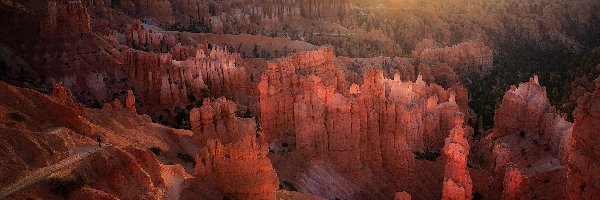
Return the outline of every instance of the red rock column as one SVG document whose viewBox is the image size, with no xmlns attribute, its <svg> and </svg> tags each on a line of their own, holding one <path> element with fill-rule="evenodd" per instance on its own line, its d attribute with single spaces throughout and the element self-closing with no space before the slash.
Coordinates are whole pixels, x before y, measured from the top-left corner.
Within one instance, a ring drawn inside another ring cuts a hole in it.
<svg viewBox="0 0 600 200">
<path fill-rule="evenodd" d="M 509 166 L 506 171 L 506 173 L 504 177 L 504 186 L 502 194 L 502 199 L 505 200 L 517 200 L 522 195 L 521 193 L 521 189 L 523 182 L 525 178 L 519 169 L 515 167 Z"/>
<path fill-rule="evenodd" d="M 442 199 L 472 199 L 472 183 L 469 172 L 467 168 L 467 159 L 469 152 L 469 144 L 464 134 L 462 113 L 457 113 L 455 124 L 455 128 L 451 132 L 449 137 L 445 140 L 445 144 L 443 151 L 447 159 L 444 175 L 444 181 L 442 195 Z"/>
<path fill-rule="evenodd" d="M 126 109 L 130 112 L 135 114 L 136 113 L 135 100 L 136 102 L 135 97 L 132 90 L 128 90 L 127 92 L 126 105 Z"/>
<path fill-rule="evenodd" d="M 70 101 L 71 101 L 71 95 L 70 91 L 66 88 L 64 86 L 62 83 L 53 83 L 53 87 L 52 96 L 56 97 L 58 99 L 63 102 Z"/>
</svg>

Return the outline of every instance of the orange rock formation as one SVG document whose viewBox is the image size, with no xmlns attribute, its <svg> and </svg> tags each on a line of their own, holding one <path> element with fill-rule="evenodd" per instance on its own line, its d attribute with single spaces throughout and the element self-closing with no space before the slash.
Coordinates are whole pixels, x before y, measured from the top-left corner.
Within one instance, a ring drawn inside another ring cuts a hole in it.
<svg viewBox="0 0 600 200">
<path fill-rule="evenodd" d="M 261 126 L 265 140 L 276 153 L 283 146 L 298 155 L 322 159 L 329 162 L 344 174 L 355 174 L 370 170 L 375 174 L 389 174 L 409 180 L 417 177 L 417 163 L 414 152 L 435 151 L 439 152 L 444 146 L 444 141 L 455 127 L 456 113 L 461 111 L 453 91 L 444 89 L 436 84 L 426 84 L 420 75 L 415 82 L 403 81 L 397 73 L 391 80 L 384 77 L 382 70 L 365 70 L 362 85 L 348 86 L 341 73 L 331 66 L 332 56 L 330 50 L 325 49 L 315 52 L 297 54 L 270 64 L 259 85 L 261 109 Z M 327 164 L 314 164 L 316 174 L 333 169 L 326 168 Z M 344 177 L 323 184 L 343 183 Z M 316 190 L 314 185 L 301 185 L 309 190 Z M 405 188 L 398 188 L 404 190 L 412 189 L 408 183 Z M 301 176 L 310 176 L 315 174 L 305 173 Z M 321 195 L 333 195 L 328 192 Z"/>
<path fill-rule="evenodd" d="M 277 176 L 268 157 L 268 147 L 258 144 L 253 137 L 247 137 L 241 141 L 235 143 L 223 145 L 219 140 L 209 140 L 206 146 L 198 151 L 196 155 L 196 162 L 195 173 L 198 177 L 216 181 L 217 186 L 229 197 L 237 199 L 275 199 L 278 186 L 278 181 Z"/>
<path fill-rule="evenodd" d="M 451 130 L 449 137 L 445 141 L 445 145 L 443 149 L 444 154 L 447 158 L 447 161 L 444 173 L 444 181 L 442 193 L 442 199 L 466 199 L 464 200 L 472 199 L 472 189 L 473 185 L 467 167 L 467 160 L 470 147 L 467 139 L 465 136 L 465 132 L 463 125 L 462 113 L 457 113 L 458 116 L 455 120 L 455 128 Z"/>
</svg>

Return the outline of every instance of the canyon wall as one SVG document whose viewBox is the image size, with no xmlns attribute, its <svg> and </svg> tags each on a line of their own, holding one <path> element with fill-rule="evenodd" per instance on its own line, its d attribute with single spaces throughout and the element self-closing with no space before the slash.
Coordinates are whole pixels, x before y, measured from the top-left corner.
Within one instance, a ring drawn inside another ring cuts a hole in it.
<svg viewBox="0 0 600 200">
<path fill-rule="evenodd" d="M 80 34 L 91 33 L 90 16 L 84 4 L 80 1 L 70 1 L 66 2 L 53 0 L 48 2 L 48 10 L 47 15 L 41 23 L 40 26 L 40 37 L 78 37 Z"/>
<path fill-rule="evenodd" d="M 122 8 L 130 14 L 139 18 L 150 24 L 163 25 L 168 25 L 174 23 L 175 19 L 173 13 L 172 4 L 170 0 L 157 0 L 153 1 L 135 0 L 120 0 L 118 3 Z"/>
<path fill-rule="evenodd" d="M 241 59 L 238 54 L 230 53 L 219 48 L 215 48 L 208 50 L 201 47 L 190 48 L 185 46 L 176 45 L 170 50 L 177 54 L 165 53 L 156 53 L 137 51 L 127 51 L 124 69 L 128 77 L 127 84 L 133 88 L 141 103 L 139 109 L 146 113 L 150 113 L 156 116 L 166 109 L 175 115 L 191 105 L 200 105 L 204 97 L 225 97 L 234 101 L 240 105 L 242 112 L 256 113 L 258 109 L 258 98 L 256 84 L 251 81 L 250 76 L 240 64 Z M 174 59 L 173 55 L 185 59 L 181 61 Z M 190 55 L 192 51 L 195 55 Z"/>
</svg>

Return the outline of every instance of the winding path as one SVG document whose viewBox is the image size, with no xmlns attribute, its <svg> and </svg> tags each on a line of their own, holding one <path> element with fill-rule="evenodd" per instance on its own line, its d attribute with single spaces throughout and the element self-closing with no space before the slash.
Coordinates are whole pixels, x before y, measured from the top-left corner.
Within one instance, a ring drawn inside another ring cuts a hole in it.
<svg viewBox="0 0 600 200">
<path fill-rule="evenodd" d="M 61 160 L 55 164 L 42 168 L 36 170 L 29 173 L 23 178 L 3 188 L 0 188 L 0 199 L 3 199 L 15 192 L 19 191 L 35 183 L 45 179 L 53 173 L 58 172 L 62 170 L 66 167 L 74 164 L 82 160 L 88 156 L 96 152 L 102 148 L 95 146 L 90 145 L 88 146 L 83 146 L 77 147 L 75 151 L 75 155 L 69 157 Z"/>
</svg>

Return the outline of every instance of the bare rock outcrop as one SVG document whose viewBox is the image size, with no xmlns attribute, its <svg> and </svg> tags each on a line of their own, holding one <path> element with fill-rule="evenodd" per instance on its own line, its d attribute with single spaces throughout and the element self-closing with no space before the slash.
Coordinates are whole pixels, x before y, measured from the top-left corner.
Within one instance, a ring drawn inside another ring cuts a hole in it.
<svg viewBox="0 0 600 200">
<path fill-rule="evenodd" d="M 572 130 L 573 124 L 567 121 L 565 115 L 557 111 L 550 103 L 547 96 L 545 87 L 541 86 L 537 76 L 533 76 L 529 82 L 520 84 L 519 87 L 511 86 L 510 91 L 506 92 L 502 102 L 494 118 L 495 127 L 493 133 L 487 137 L 498 138 L 519 133 L 524 137 L 530 134 L 537 135 L 548 141 L 548 145 L 554 150 L 558 150 L 564 147 L 565 143 L 565 139 Z M 564 158 L 565 155 L 561 152 L 560 157 Z"/>
<path fill-rule="evenodd" d="M 247 137 L 241 141 L 235 143 L 224 145 L 219 140 L 209 140 L 206 146 L 198 151 L 196 155 L 196 163 L 195 172 L 197 177 L 203 178 L 214 181 L 218 187 L 224 192 L 226 196 L 237 199 L 275 199 L 279 182 L 275 171 L 268 156 L 268 147 L 257 143 L 253 137 Z"/>
<path fill-rule="evenodd" d="M 294 121 L 294 112 L 290 112 L 294 109 L 294 97 L 303 91 L 299 82 L 299 78 L 311 74 L 317 75 L 321 78 L 323 86 L 330 86 L 334 88 L 340 88 L 340 92 L 344 91 L 345 79 L 341 71 L 335 71 L 333 63 L 333 49 L 326 48 L 320 50 L 294 54 L 287 58 L 283 59 L 276 63 L 269 63 L 266 71 L 263 75 L 258 88 L 260 92 L 260 106 L 261 120 L 267 122 L 261 126 L 268 141 L 278 138 L 280 135 L 295 132 Z"/>
<path fill-rule="evenodd" d="M 135 105 L 136 103 L 135 97 L 132 90 L 128 90 L 127 92 L 126 103 L 126 107 L 127 111 L 128 111 L 135 114 L 136 113 L 137 113 Z"/>
<path fill-rule="evenodd" d="M 72 95 L 70 91 L 66 88 L 64 86 L 62 83 L 54 83 L 52 89 L 52 96 L 53 96 L 59 100 L 64 102 L 68 101 L 72 101 L 71 96 Z"/>
<path fill-rule="evenodd" d="M 593 199 L 600 195 L 600 189 L 598 183 L 600 183 L 600 162 L 598 159 L 600 155 L 600 148 L 596 145 L 600 143 L 598 135 L 600 131 L 599 127 L 600 121 L 600 78 L 595 79 L 595 91 L 584 95 L 580 100 L 577 108 L 574 113 L 575 119 L 575 123 L 572 134 L 572 145 L 569 149 L 567 174 L 568 174 L 566 199 Z"/>
<path fill-rule="evenodd" d="M 406 192 L 397 192 L 394 196 L 394 200 L 411 200 L 412 198 L 410 194 Z"/>
</svg>

